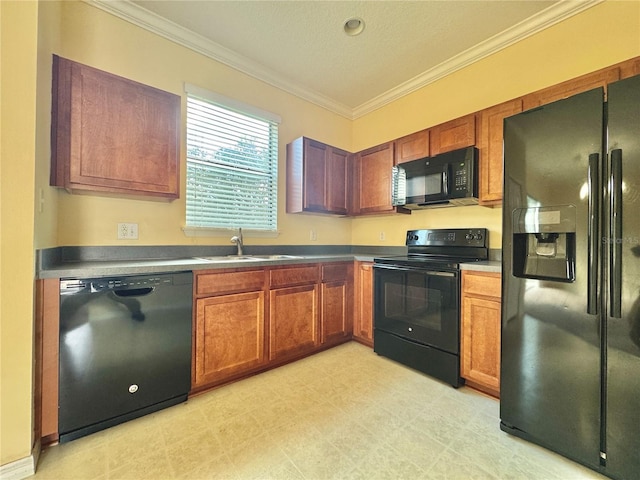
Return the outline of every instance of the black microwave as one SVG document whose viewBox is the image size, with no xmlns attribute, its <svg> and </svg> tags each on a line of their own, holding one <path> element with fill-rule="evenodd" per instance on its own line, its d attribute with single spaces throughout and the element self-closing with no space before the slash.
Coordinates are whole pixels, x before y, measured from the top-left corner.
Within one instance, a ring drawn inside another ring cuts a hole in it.
<svg viewBox="0 0 640 480">
<path fill-rule="evenodd" d="M 402 163 L 393 167 L 392 176 L 392 205 L 397 206 L 402 206 L 408 209 L 415 209 L 467 205 L 473 205 L 478 203 L 478 151 L 474 146 L 434 156 Z"/>
</svg>

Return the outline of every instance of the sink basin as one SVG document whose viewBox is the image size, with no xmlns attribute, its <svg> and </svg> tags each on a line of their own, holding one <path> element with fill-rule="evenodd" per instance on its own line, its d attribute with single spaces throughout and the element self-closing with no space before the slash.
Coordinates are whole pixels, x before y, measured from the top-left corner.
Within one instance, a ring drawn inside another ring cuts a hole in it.
<svg viewBox="0 0 640 480">
<path fill-rule="evenodd" d="M 195 258 L 212 262 L 229 262 L 257 260 L 255 259 L 257 258 L 250 256 L 227 255 L 229 256 L 215 256 L 195 257 Z"/>
<path fill-rule="evenodd" d="M 253 261 L 259 261 L 278 260 L 291 259 L 302 258 L 298 256 L 286 255 L 244 255 L 240 256 L 236 255 L 228 255 L 226 256 L 216 256 L 194 257 L 200 260 L 203 260 L 216 263 L 221 262 Z"/>
<path fill-rule="evenodd" d="M 257 256 L 253 256 L 253 258 L 263 260 L 271 260 L 290 259 L 294 259 L 303 258 L 299 256 L 289 255 L 255 255 Z"/>
</svg>

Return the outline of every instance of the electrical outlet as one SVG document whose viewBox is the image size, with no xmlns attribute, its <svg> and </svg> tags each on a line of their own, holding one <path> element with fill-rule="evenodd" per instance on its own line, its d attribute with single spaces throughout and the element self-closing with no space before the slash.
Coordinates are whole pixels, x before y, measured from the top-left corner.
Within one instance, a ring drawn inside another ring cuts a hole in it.
<svg viewBox="0 0 640 480">
<path fill-rule="evenodd" d="M 379 234 L 379 240 L 381 241 L 385 241 L 386 238 L 385 233 L 384 231 L 380 231 Z"/>
<path fill-rule="evenodd" d="M 120 239 L 138 239 L 138 223 L 118 223 L 117 238 Z"/>
<path fill-rule="evenodd" d="M 313 241 L 317 241 L 317 234 L 316 230 L 312 229 L 311 231 L 310 229 L 310 240 Z"/>
</svg>

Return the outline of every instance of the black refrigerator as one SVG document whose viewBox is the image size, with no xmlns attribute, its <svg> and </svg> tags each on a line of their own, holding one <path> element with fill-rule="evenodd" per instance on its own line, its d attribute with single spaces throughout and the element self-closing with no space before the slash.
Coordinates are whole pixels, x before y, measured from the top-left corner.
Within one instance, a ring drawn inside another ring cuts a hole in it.
<svg viewBox="0 0 640 480">
<path fill-rule="evenodd" d="M 616 479 L 640 479 L 640 75 L 595 89 L 504 119 L 504 154 L 501 391 L 500 405 L 501 429 L 543 446 Z"/>
</svg>

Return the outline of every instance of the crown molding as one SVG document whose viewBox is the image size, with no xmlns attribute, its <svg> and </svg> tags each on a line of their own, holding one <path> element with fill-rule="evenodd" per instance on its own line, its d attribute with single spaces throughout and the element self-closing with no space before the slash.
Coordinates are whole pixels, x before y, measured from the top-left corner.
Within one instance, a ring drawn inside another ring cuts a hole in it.
<svg viewBox="0 0 640 480">
<path fill-rule="evenodd" d="M 549 7 L 532 17 L 515 25 L 504 31 L 466 50 L 433 68 L 362 104 L 353 110 L 352 118 L 356 119 L 419 89 L 516 43 L 600 3 L 605 0 L 582 0 L 578 1 L 562 1 Z"/>
<path fill-rule="evenodd" d="M 84 0 L 86 3 L 169 40 L 219 62 L 266 83 L 347 118 L 352 119 L 353 109 L 319 93 L 299 86 L 291 82 L 284 77 L 258 63 L 238 54 L 227 48 L 141 7 L 127 0 Z"/>
<path fill-rule="evenodd" d="M 345 105 L 315 91 L 304 88 L 291 82 L 281 75 L 202 36 L 194 33 L 127 0 L 83 0 L 87 3 L 133 24 L 226 65 L 277 88 L 349 119 L 354 120 L 465 67 L 604 1 L 596 0 L 561 1 L 551 6 L 532 17 L 500 33 L 417 76 L 352 109 Z"/>
</svg>

